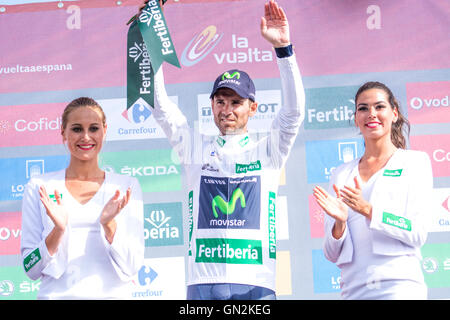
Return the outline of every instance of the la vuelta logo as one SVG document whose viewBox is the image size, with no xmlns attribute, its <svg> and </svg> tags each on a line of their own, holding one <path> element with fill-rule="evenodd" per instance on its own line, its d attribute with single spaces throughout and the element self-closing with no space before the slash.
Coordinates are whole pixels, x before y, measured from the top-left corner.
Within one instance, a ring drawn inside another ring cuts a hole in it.
<svg viewBox="0 0 450 320">
<path fill-rule="evenodd" d="M 218 35 L 216 26 L 211 25 L 207 27 L 191 40 L 185 48 L 181 56 L 181 63 L 185 66 L 192 66 L 196 64 L 205 58 L 214 48 L 218 44 L 222 38 L 224 33 Z"/>
</svg>

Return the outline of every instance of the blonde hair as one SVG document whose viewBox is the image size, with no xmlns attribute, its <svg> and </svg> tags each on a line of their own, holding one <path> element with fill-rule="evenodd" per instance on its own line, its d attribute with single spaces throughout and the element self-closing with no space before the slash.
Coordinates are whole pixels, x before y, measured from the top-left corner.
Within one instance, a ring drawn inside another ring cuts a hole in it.
<svg viewBox="0 0 450 320">
<path fill-rule="evenodd" d="M 89 107 L 99 112 L 101 116 L 103 126 L 105 127 L 106 125 L 106 117 L 101 107 L 94 99 L 87 97 L 81 97 L 74 100 L 67 105 L 64 110 L 62 116 L 62 129 L 66 129 L 69 114 L 74 110 L 81 107 Z"/>
</svg>

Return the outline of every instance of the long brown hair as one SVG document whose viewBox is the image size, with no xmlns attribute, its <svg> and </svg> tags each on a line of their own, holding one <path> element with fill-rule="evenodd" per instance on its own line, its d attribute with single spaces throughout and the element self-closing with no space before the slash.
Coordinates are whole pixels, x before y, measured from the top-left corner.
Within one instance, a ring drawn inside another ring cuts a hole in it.
<svg viewBox="0 0 450 320">
<path fill-rule="evenodd" d="M 401 113 L 399 104 L 397 100 L 390 89 L 384 84 L 380 82 L 374 81 L 364 83 L 360 88 L 359 88 L 355 96 L 355 114 L 356 112 L 357 100 L 360 94 L 365 91 L 371 89 L 378 89 L 382 90 L 387 94 L 389 102 L 393 110 L 396 110 L 398 114 L 398 118 L 397 121 L 392 123 L 391 136 L 391 141 L 397 148 L 406 149 L 406 140 L 405 136 L 408 137 L 410 130 L 410 123 Z"/>
</svg>

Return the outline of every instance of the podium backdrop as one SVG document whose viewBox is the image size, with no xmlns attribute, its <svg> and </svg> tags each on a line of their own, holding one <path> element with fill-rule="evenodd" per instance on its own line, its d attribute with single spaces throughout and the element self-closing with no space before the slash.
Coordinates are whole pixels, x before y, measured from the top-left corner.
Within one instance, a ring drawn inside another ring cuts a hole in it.
<svg viewBox="0 0 450 320">
<path fill-rule="evenodd" d="M 432 162 L 434 178 L 433 204 L 427 212 L 431 227 L 427 242 L 422 248 L 423 270 L 431 299 L 450 298 L 450 111 L 449 102 L 450 80 L 450 2 L 446 0 L 359 0 L 278 0 L 289 17 L 292 40 L 306 89 L 306 112 L 305 119 L 281 178 L 277 206 L 277 294 L 279 299 L 339 299 L 340 272 L 336 266 L 325 259 L 322 250 L 324 217 L 312 197 L 312 190 L 315 185 L 327 186 L 330 174 L 334 168 L 361 155 L 364 150 L 363 140 L 353 123 L 354 95 L 359 85 L 371 79 L 386 83 L 400 100 L 403 112 L 412 124 L 409 147 L 427 152 Z M 63 145 L 60 133 L 62 110 L 68 102 L 80 96 L 89 96 L 97 100 L 105 110 L 108 126 L 107 140 L 99 161 L 104 169 L 137 177 L 144 193 L 145 262 L 135 280 L 135 287 L 129 294 L 129 299 L 185 299 L 188 214 L 187 191 L 183 183 L 184 173 L 164 135 L 152 116 L 152 110 L 138 104 L 126 110 L 126 21 L 137 12 L 138 0 L 79 0 L 0 6 L 0 299 L 35 299 L 40 281 L 32 281 L 25 276 L 19 253 L 21 230 L 21 201 L 25 184 L 34 175 L 61 169 L 68 165 L 69 154 Z M 178 103 L 192 125 L 202 133 L 216 133 L 210 108 L 209 95 L 214 80 L 220 72 L 233 68 L 245 69 L 254 79 L 257 89 L 258 113 L 250 122 L 250 131 L 257 136 L 264 135 L 281 105 L 280 82 L 273 49 L 261 38 L 259 31 L 260 18 L 263 14 L 263 0 L 169 0 L 165 6 L 165 14 L 182 69 L 164 64 L 166 86 L 171 99 Z M 377 270 L 369 270 L 368 287 L 377 285 Z"/>
</svg>

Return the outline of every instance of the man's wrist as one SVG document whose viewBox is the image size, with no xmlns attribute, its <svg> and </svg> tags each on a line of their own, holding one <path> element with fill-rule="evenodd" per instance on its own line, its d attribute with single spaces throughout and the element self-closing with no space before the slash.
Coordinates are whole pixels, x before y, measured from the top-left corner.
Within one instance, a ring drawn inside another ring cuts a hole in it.
<svg viewBox="0 0 450 320">
<path fill-rule="evenodd" d="M 275 48 L 275 51 L 278 58 L 285 58 L 293 55 L 293 48 L 292 44 L 289 44 L 289 45 L 282 47 Z"/>
</svg>

